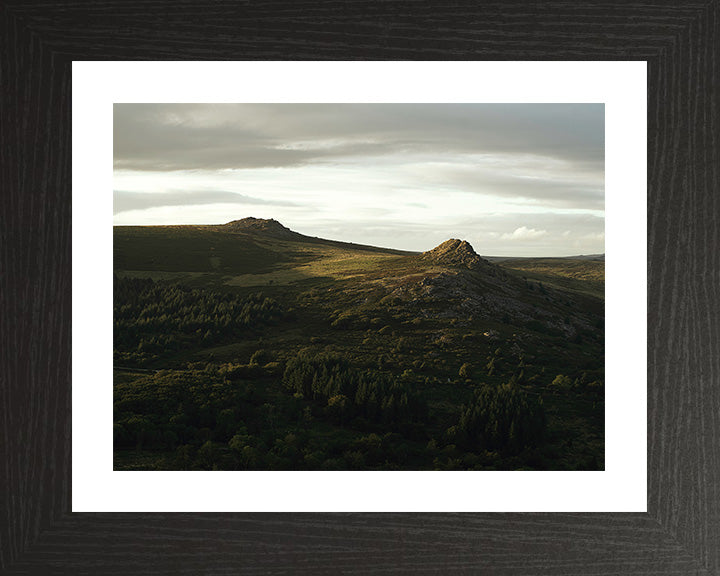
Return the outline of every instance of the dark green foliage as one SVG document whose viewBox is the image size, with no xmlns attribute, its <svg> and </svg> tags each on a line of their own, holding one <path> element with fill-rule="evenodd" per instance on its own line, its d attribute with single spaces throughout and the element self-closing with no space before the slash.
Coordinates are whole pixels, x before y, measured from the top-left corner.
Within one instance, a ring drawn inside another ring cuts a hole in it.
<svg viewBox="0 0 720 576">
<path fill-rule="evenodd" d="M 376 371 L 353 369 L 346 359 L 327 354 L 312 355 L 307 353 L 301 353 L 288 362 L 283 377 L 283 383 L 286 388 L 321 405 L 327 404 L 333 414 L 342 414 L 342 419 L 361 418 L 371 422 L 378 422 L 393 428 L 400 428 L 422 421 L 427 415 L 427 406 L 423 399 L 409 383 Z"/>
<path fill-rule="evenodd" d="M 283 311 L 278 302 L 259 293 L 243 297 L 232 294 L 225 294 L 156 282 L 151 279 L 121 278 L 114 276 L 114 343 L 116 363 L 130 366 L 198 344 L 207 345 L 232 337 L 236 339 L 246 337 L 249 332 L 264 325 L 277 323 L 283 316 Z"/>
<path fill-rule="evenodd" d="M 261 455 L 267 452 L 267 441 L 272 442 L 279 423 L 292 421 L 296 410 L 292 403 L 277 405 L 266 394 L 258 394 L 249 382 L 225 383 L 219 372 L 213 370 L 195 371 L 173 371 L 167 370 L 126 383 L 116 383 L 114 406 L 114 440 L 116 448 L 127 448 L 173 451 L 173 456 L 165 459 L 163 467 L 173 469 L 240 469 L 262 465 Z"/>
<path fill-rule="evenodd" d="M 116 451 L 155 452 L 162 454 L 156 461 L 157 469 L 210 470 L 261 469 L 273 470 L 312 469 L 399 469 L 416 466 L 428 467 L 421 445 L 384 429 L 397 427 L 383 419 L 397 417 L 399 412 L 384 415 L 369 435 L 352 432 L 328 435 L 329 426 L 347 424 L 357 413 L 357 407 L 351 399 L 341 394 L 331 396 L 325 406 L 316 406 L 318 419 L 312 415 L 312 402 L 285 393 L 276 394 L 266 373 L 253 379 L 267 384 L 259 391 L 248 381 L 227 382 L 221 370 L 163 371 L 126 382 L 116 382 L 114 406 L 114 440 Z"/>
<path fill-rule="evenodd" d="M 542 405 L 532 400 L 518 388 L 507 385 L 497 387 L 484 385 L 475 390 L 471 404 L 463 408 L 456 429 L 451 432 L 460 445 L 470 450 L 500 450 L 516 453 L 525 448 L 542 443 L 546 429 L 546 420 Z"/>
<path fill-rule="evenodd" d="M 558 374 L 554 379 L 551 384 L 554 388 L 555 387 L 563 389 L 568 389 L 573 387 L 573 380 L 569 377 L 562 374 Z"/>
</svg>

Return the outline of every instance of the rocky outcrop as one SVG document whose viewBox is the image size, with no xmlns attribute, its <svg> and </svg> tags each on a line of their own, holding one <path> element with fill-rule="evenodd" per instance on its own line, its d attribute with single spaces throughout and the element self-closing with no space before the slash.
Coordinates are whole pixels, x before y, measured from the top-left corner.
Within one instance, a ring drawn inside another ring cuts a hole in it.
<svg viewBox="0 0 720 576">
<path fill-rule="evenodd" d="M 262 219 L 251 217 L 247 217 L 239 220 L 234 220 L 222 226 L 232 231 L 251 233 L 258 233 L 277 238 L 286 239 L 296 239 L 303 236 L 284 226 L 279 222 L 274 219 Z"/>
<path fill-rule="evenodd" d="M 477 269 L 493 265 L 478 255 L 467 241 L 455 239 L 451 239 L 444 242 L 433 249 L 423 253 L 421 259 L 440 265 L 447 266 L 462 267 L 472 269 Z"/>
</svg>

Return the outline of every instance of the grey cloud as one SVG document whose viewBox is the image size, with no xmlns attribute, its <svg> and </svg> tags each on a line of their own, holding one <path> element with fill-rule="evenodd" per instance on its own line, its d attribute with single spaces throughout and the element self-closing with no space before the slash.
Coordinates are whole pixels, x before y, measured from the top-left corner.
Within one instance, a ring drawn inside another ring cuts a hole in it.
<svg viewBox="0 0 720 576">
<path fill-rule="evenodd" d="M 147 172 L 149 185 L 163 181 L 158 176 L 170 171 L 185 171 L 171 180 L 192 189 L 190 182 L 200 182 L 199 191 L 180 190 L 161 193 L 115 192 L 115 213 L 154 207 L 225 203 L 274 205 L 274 217 L 302 215 L 299 233 L 404 249 L 429 249 L 450 237 L 468 238 L 479 253 L 488 255 L 533 254 L 553 255 L 603 251 L 604 218 L 604 105 L 595 104 L 116 104 L 114 108 L 114 165 L 117 172 L 133 171 L 128 188 L 141 189 L 144 177 L 136 171 Z M 503 198 L 484 204 L 518 212 L 510 214 L 469 214 L 434 230 L 421 215 L 413 222 L 391 215 L 393 198 L 419 210 L 425 193 L 441 195 L 447 191 Z M 307 199 L 322 205 L 322 194 L 346 194 L 345 181 L 354 194 L 381 188 L 388 201 L 360 209 L 362 202 L 353 202 L 354 218 L 344 222 L 342 209 L 332 221 L 321 221 L 329 210 L 320 210 Z M 276 195 L 279 181 L 288 183 L 288 198 L 299 204 L 261 200 L 267 183 Z M 215 181 L 250 194 L 205 190 Z M 208 173 L 225 169 L 238 170 L 221 176 Z M 259 168 L 292 169 L 255 172 Z"/>
<path fill-rule="evenodd" d="M 602 173 L 598 175 L 596 181 L 583 177 L 573 178 L 573 174 L 559 174 L 555 177 L 549 176 L 540 177 L 511 174 L 488 173 L 481 170 L 467 167 L 459 167 L 446 170 L 441 170 L 431 178 L 437 186 L 451 186 L 459 190 L 507 198 L 516 198 L 518 203 L 525 204 L 529 203 L 562 208 L 578 208 L 588 210 L 604 210 L 604 189 Z"/>
<path fill-rule="evenodd" d="M 604 217 L 592 214 L 582 213 L 561 213 L 549 212 L 529 213 L 519 212 L 517 213 L 489 214 L 467 214 L 465 219 L 459 220 L 451 225 L 470 234 L 478 231 L 500 233 L 512 233 L 516 228 L 524 226 L 530 229 L 546 230 L 552 234 L 560 234 L 566 230 L 570 230 L 576 233 L 604 232 L 605 221 Z"/>
<path fill-rule="evenodd" d="M 290 206 L 295 206 L 289 202 L 281 202 L 265 200 L 227 191 L 173 191 L 162 193 L 146 193 L 115 190 L 113 194 L 113 213 L 117 214 L 123 212 L 158 207 L 235 203 L 240 204 Z"/>
<path fill-rule="evenodd" d="M 114 141 L 116 169 L 160 170 L 285 167 L 394 154 L 431 153 L 440 156 L 466 153 L 501 152 L 517 154 L 528 153 L 553 157 L 601 169 L 604 161 L 604 106 L 600 104 L 219 104 L 215 105 L 157 104 L 116 104 L 114 108 Z"/>
</svg>

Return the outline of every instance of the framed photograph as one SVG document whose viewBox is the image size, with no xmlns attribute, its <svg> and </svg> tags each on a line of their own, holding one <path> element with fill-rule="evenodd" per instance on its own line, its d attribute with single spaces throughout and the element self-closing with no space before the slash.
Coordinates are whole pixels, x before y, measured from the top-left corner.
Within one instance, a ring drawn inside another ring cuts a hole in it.
<svg viewBox="0 0 720 576">
<path fill-rule="evenodd" d="M 512 16 L 501 7 L 446 8 L 423 20 L 421 6 L 315 7 L 300 34 L 293 14 L 252 7 L 182 5 L 173 17 L 154 4 L 132 14 L 109 6 L 93 9 L 60 3 L 49 7 L 14 4 L 0 12 L 3 44 L 2 76 L 15 79 L 2 93 L 3 258 L 3 521 L 0 527 L 0 570 L 4 573 L 245 573 L 488 572 L 500 574 L 718 573 L 717 425 L 714 278 L 715 205 L 718 108 L 712 39 L 718 33 L 718 3 L 676 6 L 519 6 Z M 402 40 L 406 26 L 425 41 Z"/>
<path fill-rule="evenodd" d="M 73 245 L 74 296 L 86 305 L 74 310 L 74 345 L 96 359 L 75 371 L 73 391 L 74 511 L 637 511 L 646 509 L 645 426 L 645 385 L 644 358 L 646 289 L 643 274 L 629 288 L 618 280 L 645 257 L 645 193 L 627 194 L 645 188 L 646 63 L 326 62 L 146 63 L 76 62 L 73 69 L 74 231 L 97 242 Z M 285 484 L 302 486 L 303 499 L 280 495 Z M 113 331 L 92 310 L 114 309 Z M 198 477 L 199 471 L 210 489 L 185 496 Z M 113 212 L 112 238 L 106 222 L 88 215 Z M 115 167 L 110 181 L 103 160 L 111 155 Z M 112 197 L 96 193 L 100 181 L 114 191 Z M 305 83 L 286 86 L 287 77 L 303 77 Z M 97 373 L 114 387 L 95 386 Z M 610 275 L 604 289 L 606 243 Z M 112 370 L 105 353 L 114 348 Z"/>
</svg>

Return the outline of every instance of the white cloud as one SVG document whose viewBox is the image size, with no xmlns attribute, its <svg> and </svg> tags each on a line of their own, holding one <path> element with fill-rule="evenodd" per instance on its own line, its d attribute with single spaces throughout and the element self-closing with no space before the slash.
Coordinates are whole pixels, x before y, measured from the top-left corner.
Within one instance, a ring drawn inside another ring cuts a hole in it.
<svg viewBox="0 0 720 576">
<path fill-rule="evenodd" d="M 508 240 L 525 240 L 539 238 L 547 235 L 547 230 L 539 230 L 532 228 L 527 228 L 526 226 L 522 226 L 517 228 L 511 233 L 502 234 L 501 238 Z"/>
</svg>

